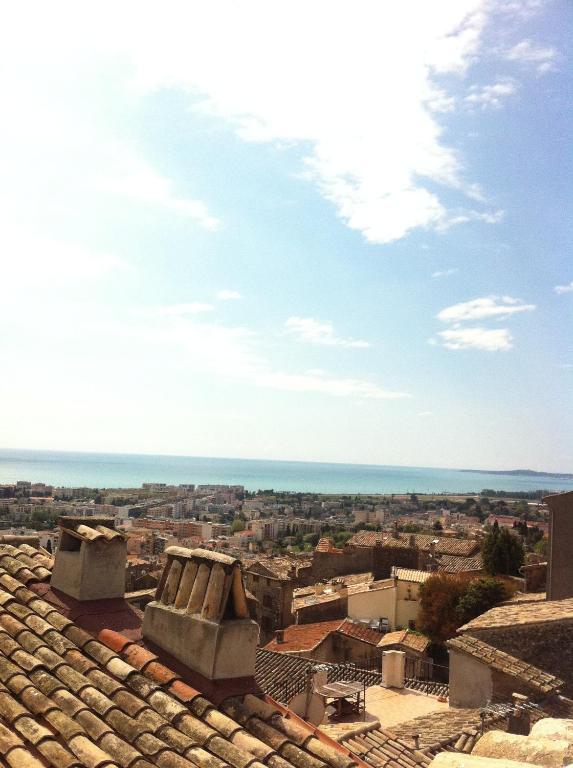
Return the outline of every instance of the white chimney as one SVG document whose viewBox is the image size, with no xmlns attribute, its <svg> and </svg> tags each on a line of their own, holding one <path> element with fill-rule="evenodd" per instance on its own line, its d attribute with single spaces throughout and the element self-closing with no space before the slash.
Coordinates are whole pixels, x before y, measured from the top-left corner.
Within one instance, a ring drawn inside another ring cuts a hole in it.
<svg viewBox="0 0 573 768">
<path fill-rule="evenodd" d="M 124 598 L 127 545 L 125 536 L 114 529 L 115 522 L 113 518 L 79 517 L 59 517 L 60 533 L 60 543 L 55 558 L 51 581 L 52 587 L 80 601 L 119 598 Z"/>
<path fill-rule="evenodd" d="M 165 550 L 168 560 L 156 593 L 156 599 L 146 606 L 143 624 L 143 635 L 191 669 L 211 680 L 254 676 L 259 625 L 250 618 L 240 561 L 228 555 L 203 549 L 190 549 L 174 546 Z"/>
</svg>

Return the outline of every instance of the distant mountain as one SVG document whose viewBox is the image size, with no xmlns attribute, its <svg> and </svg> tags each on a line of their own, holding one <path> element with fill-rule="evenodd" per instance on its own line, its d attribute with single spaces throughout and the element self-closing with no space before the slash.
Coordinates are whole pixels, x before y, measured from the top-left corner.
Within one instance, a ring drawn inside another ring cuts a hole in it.
<svg viewBox="0 0 573 768">
<path fill-rule="evenodd" d="M 487 470 L 463 469 L 459 471 L 481 474 L 508 476 L 544 477 L 548 477 L 562 479 L 573 479 L 573 474 L 567 473 L 556 473 L 535 471 L 527 469 L 505 470 Z"/>
</svg>

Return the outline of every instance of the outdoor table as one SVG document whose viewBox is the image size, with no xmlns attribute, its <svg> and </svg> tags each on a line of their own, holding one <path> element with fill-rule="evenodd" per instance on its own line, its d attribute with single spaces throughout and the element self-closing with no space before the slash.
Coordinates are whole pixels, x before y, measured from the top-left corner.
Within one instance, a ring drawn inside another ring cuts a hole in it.
<svg viewBox="0 0 573 768">
<path fill-rule="evenodd" d="M 315 692 L 327 699 L 332 699 L 336 701 L 337 713 L 340 718 L 342 709 L 342 701 L 355 698 L 357 712 L 360 712 L 361 696 L 364 690 L 364 684 L 357 682 L 338 681 L 329 683 L 316 688 Z"/>
</svg>

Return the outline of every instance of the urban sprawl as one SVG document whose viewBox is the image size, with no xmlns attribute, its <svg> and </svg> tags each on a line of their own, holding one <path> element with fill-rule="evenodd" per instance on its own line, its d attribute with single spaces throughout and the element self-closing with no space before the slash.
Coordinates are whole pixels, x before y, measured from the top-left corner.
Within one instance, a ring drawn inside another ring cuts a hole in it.
<svg viewBox="0 0 573 768">
<path fill-rule="evenodd" d="M 336 495 L 245 490 L 244 486 L 146 483 L 139 488 L 73 488 L 21 481 L 0 486 L 0 730 L 1 764 L 21 767 L 166 768 L 263 768 L 460 768 L 505 768 L 569 763 L 573 729 L 573 494 L 514 493 L 486 490 L 474 495 L 433 494 Z"/>
</svg>

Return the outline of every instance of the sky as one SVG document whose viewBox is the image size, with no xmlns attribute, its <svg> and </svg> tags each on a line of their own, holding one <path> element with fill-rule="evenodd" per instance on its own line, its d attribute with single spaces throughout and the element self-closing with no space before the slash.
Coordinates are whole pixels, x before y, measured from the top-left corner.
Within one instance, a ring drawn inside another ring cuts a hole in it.
<svg viewBox="0 0 573 768">
<path fill-rule="evenodd" d="M 573 265 L 571 257 L 571 73 L 572 5 L 558 0 L 406 0 L 400 3 L 278 0 L 195 3 L 68 2 L 10 4 L 1 11 L 0 72 L 3 106 L 0 124 L 0 360 L 0 447 L 147 453 L 428 466 L 573 471 Z"/>
</svg>

